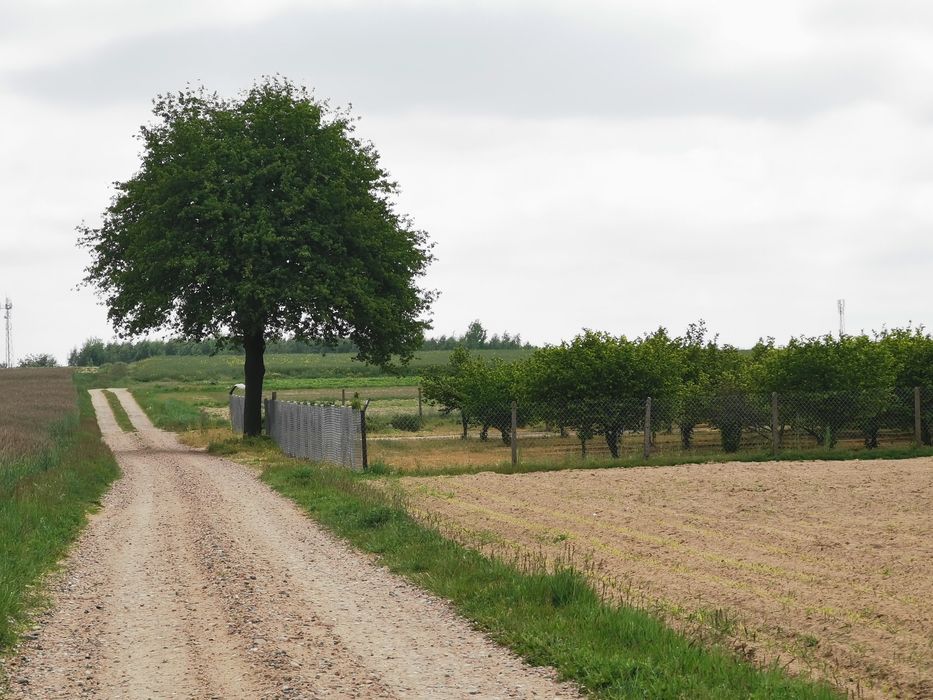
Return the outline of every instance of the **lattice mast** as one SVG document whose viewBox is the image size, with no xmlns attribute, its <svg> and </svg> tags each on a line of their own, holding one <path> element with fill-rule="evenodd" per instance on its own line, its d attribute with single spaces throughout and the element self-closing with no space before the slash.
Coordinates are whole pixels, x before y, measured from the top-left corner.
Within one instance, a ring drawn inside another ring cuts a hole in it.
<svg viewBox="0 0 933 700">
<path fill-rule="evenodd" d="M 837 307 L 839 318 L 839 338 L 842 339 L 845 334 L 845 314 L 846 304 L 845 299 L 837 299 Z"/>
<path fill-rule="evenodd" d="M 11 313 L 13 306 L 9 297 L 6 297 L 3 305 L 5 328 L 5 366 L 10 369 L 13 365 L 12 338 Z"/>
</svg>

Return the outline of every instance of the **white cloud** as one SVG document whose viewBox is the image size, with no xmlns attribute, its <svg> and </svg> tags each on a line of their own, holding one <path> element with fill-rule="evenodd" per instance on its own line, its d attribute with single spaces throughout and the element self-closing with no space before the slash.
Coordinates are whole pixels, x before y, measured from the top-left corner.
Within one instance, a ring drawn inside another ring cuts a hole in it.
<svg viewBox="0 0 933 700">
<path fill-rule="evenodd" d="M 438 259 L 426 282 L 443 293 L 434 310 L 438 332 L 460 331 L 477 316 L 491 329 L 517 332 L 534 341 L 556 341 L 588 327 L 636 335 L 662 324 L 678 331 L 701 316 L 727 341 L 747 345 L 760 336 L 826 332 L 834 327 L 835 298 L 848 298 L 850 328 L 933 322 L 924 294 L 933 254 L 933 124 L 928 86 L 933 76 L 933 19 L 925 3 L 755 2 L 718 4 L 641 0 L 637 2 L 537 3 L 345 3 L 6 3 L 0 11 L 0 163 L 0 292 L 14 297 L 18 353 L 53 351 L 60 357 L 89 335 L 109 335 L 103 311 L 88 292 L 73 292 L 88 257 L 74 246 L 74 228 L 83 218 L 93 223 L 108 202 L 110 181 L 128 178 L 136 165 L 135 131 L 148 117 L 153 95 L 200 77 L 209 87 L 232 93 L 264 72 L 282 72 L 341 102 L 354 101 L 364 135 L 373 139 L 403 190 L 400 204 L 437 242 Z"/>
</svg>

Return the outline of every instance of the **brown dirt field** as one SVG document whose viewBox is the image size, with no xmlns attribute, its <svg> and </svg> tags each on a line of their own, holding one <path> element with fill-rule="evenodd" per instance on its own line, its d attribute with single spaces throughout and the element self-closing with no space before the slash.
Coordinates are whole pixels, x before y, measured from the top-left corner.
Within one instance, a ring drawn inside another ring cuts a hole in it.
<svg viewBox="0 0 933 700">
<path fill-rule="evenodd" d="M 403 478 L 400 485 L 411 497 L 413 510 L 467 544 L 504 556 L 535 552 L 555 562 L 569 558 L 586 568 L 607 595 L 655 610 L 681 628 L 718 632 L 742 652 L 763 662 L 775 660 L 827 680 L 859 697 L 933 698 L 933 458 L 894 461 L 739 463 L 502 475 L 487 473 L 451 477 Z"/>
<path fill-rule="evenodd" d="M 0 370 L 0 461 L 34 453 L 50 445 L 48 430 L 50 425 L 76 412 L 76 392 L 72 378 L 73 370 L 66 368 L 16 368 Z"/>
</svg>

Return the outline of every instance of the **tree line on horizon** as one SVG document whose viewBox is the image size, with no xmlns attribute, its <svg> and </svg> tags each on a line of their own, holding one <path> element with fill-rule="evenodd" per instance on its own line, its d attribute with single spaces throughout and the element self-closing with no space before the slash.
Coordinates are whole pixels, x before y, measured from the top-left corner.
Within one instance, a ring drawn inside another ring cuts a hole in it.
<svg viewBox="0 0 933 700">
<path fill-rule="evenodd" d="M 117 341 L 105 342 L 98 337 L 87 338 L 80 347 L 73 348 L 68 356 L 68 366 L 91 367 L 120 362 L 129 363 L 157 356 L 190 356 L 243 355 L 241 348 L 212 339 L 193 341 L 176 338 L 164 340 Z M 425 338 L 420 350 L 451 350 L 457 347 L 494 350 L 532 348 L 531 344 L 523 343 L 520 335 L 507 332 L 490 335 L 479 320 L 474 320 L 462 335 L 451 334 Z M 351 340 L 343 338 L 332 344 L 314 343 L 296 339 L 283 339 L 268 343 L 267 352 L 273 354 L 357 354 L 358 348 Z"/>
</svg>

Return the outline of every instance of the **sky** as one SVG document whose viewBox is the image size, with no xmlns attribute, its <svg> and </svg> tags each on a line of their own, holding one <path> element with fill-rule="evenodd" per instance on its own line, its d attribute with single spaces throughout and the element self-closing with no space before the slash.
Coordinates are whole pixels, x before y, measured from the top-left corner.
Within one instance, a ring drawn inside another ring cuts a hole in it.
<svg viewBox="0 0 933 700">
<path fill-rule="evenodd" d="M 76 225 L 96 226 L 113 193 L 112 183 L 131 177 L 139 163 L 136 132 L 151 119 L 152 98 L 194 82 L 231 97 L 263 75 L 281 74 L 360 116 L 358 134 L 372 141 L 401 190 L 397 206 L 430 234 L 437 260 L 420 284 L 441 293 L 433 308 L 434 335 L 460 333 L 477 317 L 490 332 L 508 331 L 534 343 L 557 343 L 589 328 L 634 337 L 663 325 L 676 335 L 701 317 L 723 342 L 750 347 L 759 337 L 789 338 L 838 330 L 837 299 L 846 299 L 848 332 L 933 323 L 933 4 L 925 0 L 720 0 L 713 4 L 671 0 L 321 1 L 169 0 L 130 3 L 125 0 L 1 0 L 0 22 L 0 295 L 12 298 L 14 355 L 48 352 L 64 361 L 69 350 L 93 335 L 108 340 L 115 335 L 94 292 L 79 286 L 90 257 L 76 245 Z"/>
</svg>

